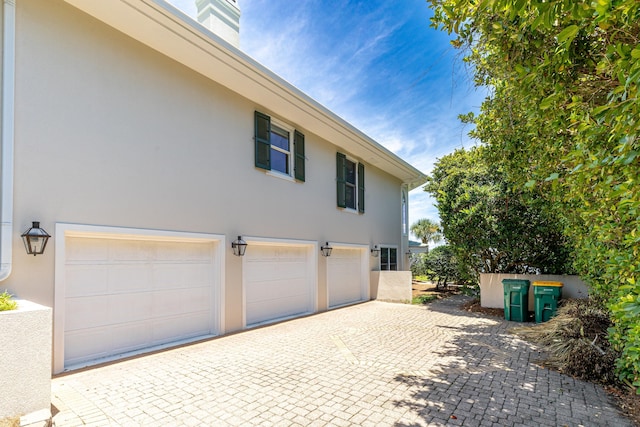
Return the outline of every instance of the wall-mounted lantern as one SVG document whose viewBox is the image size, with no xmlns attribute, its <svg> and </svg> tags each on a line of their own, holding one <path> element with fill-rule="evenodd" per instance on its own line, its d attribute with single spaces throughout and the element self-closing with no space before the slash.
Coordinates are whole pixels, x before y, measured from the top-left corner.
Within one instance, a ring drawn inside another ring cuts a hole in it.
<svg viewBox="0 0 640 427">
<path fill-rule="evenodd" d="M 331 254 L 333 248 L 330 246 L 328 242 L 325 242 L 327 243 L 323 246 L 321 246 L 321 252 L 324 257 L 329 257 Z"/>
<path fill-rule="evenodd" d="M 374 257 L 378 257 L 379 256 L 381 251 L 379 247 L 376 244 L 370 251 L 372 256 Z"/>
<path fill-rule="evenodd" d="M 231 245 L 232 246 L 233 254 L 236 256 L 244 256 L 246 251 L 247 243 L 243 240 L 242 240 L 241 236 L 238 236 L 237 240 L 233 241 Z"/>
<path fill-rule="evenodd" d="M 40 224 L 39 221 L 33 221 L 32 226 L 21 235 L 25 246 L 25 248 L 28 254 L 32 254 L 35 256 L 43 253 L 49 238 L 51 237 L 44 229 L 40 228 Z"/>
</svg>

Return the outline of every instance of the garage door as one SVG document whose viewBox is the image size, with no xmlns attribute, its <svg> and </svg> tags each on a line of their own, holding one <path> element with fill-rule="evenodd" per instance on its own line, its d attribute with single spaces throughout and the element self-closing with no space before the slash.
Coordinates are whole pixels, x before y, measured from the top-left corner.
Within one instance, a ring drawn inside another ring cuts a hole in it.
<svg viewBox="0 0 640 427">
<path fill-rule="evenodd" d="M 133 351 L 214 334 L 214 242 L 183 242 L 74 237 L 65 237 L 64 292 L 64 365 L 90 364 L 104 358 L 113 358 Z"/>
<path fill-rule="evenodd" d="M 328 295 L 329 308 L 336 307 L 365 300 L 368 296 L 366 290 L 368 283 L 365 276 L 367 268 L 363 268 L 363 250 L 351 248 L 334 248 L 331 255 L 327 260 L 327 273 Z"/>
<path fill-rule="evenodd" d="M 245 306 L 246 325 L 250 326 L 305 314 L 310 313 L 314 310 L 315 280 L 315 273 L 312 261 L 313 248 L 309 246 L 288 246 L 257 245 L 250 243 L 243 261 L 243 267 Z"/>
</svg>

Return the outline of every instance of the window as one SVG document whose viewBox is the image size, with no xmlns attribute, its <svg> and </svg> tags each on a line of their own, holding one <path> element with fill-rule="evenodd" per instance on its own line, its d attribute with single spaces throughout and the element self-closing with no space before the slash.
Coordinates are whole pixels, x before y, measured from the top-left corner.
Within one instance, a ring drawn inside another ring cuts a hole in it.
<svg viewBox="0 0 640 427">
<path fill-rule="evenodd" d="M 397 271 L 397 248 L 393 247 L 381 247 L 380 260 L 380 270 L 390 270 Z"/>
<path fill-rule="evenodd" d="M 341 153 L 337 153 L 337 206 L 343 208 L 356 210 L 362 214 L 365 210 L 365 178 L 364 165 L 351 160 Z"/>
<path fill-rule="evenodd" d="M 299 181 L 305 181 L 305 144 L 304 135 L 298 131 L 293 129 L 282 123 L 272 121 L 271 117 L 255 111 L 255 166 L 262 169 L 277 172 L 285 175 L 292 176 Z"/>
</svg>

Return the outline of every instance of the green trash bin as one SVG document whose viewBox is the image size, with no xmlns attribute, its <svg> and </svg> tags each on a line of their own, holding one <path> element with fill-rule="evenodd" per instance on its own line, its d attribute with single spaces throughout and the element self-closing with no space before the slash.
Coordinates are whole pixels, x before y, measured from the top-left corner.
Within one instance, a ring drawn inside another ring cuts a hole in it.
<svg viewBox="0 0 640 427">
<path fill-rule="evenodd" d="M 533 281 L 534 293 L 535 319 L 536 323 L 540 323 L 545 322 L 556 315 L 558 301 L 561 297 L 563 284 L 562 282 L 547 281 Z"/>
<path fill-rule="evenodd" d="M 506 320 L 524 322 L 528 321 L 528 293 L 530 282 L 529 280 L 511 279 L 504 279 L 502 280 L 504 292 L 504 311 Z"/>
</svg>

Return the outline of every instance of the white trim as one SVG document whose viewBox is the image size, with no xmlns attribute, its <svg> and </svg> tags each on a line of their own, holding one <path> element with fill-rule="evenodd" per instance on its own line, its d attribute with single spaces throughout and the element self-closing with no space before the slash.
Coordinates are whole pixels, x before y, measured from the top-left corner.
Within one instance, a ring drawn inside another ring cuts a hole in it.
<svg viewBox="0 0 640 427">
<path fill-rule="evenodd" d="M 215 234 L 117 227 L 61 223 L 56 223 L 55 232 L 55 275 L 54 290 L 53 373 L 59 373 L 65 370 L 64 362 L 65 300 L 65 291 L 66 237 L 72 237 L 152 241 L 167 242 L 210 242 L 215 244 L 213 264 L 214 271 L 212 319 L 213 331 L 212 336 L 224 334 L 225 330 L 224 320 L 225 316 L 224 294 L 225 284 L 225 257 L 226 239 L 224 235 Z M 165 348 L 184 343 L 180 341 L 131 353 L 136 354 L 160 348 Z M 99 362 L 116 359 L 112 358 L 99 359 Z M 189 341 L 202 339 L 204 337 L 197 337 Z"/>
<path fill-rule="evenodd" d="M 15 24 L 16 20 L 15 9 L 15 0 L 4 0 L 3 6 L 2 79 L 2 128 L 1 143 L 2 159 L 1 184 L 0 241 L 0 281 L 5 280 L 11 273 L 12 265 L 13 213 L 14 171 L 14 147 L 15 127 L 14 118 L 15 96 Z"/>
<path fill-rule="evenodd" d="M 399 252 L 401 252 L 399 249 L 399 245 L 393 244 L 388 244 L 382 243 L 377 245 L 380 250 L 380 253 L 378 257 L 377 256 L 378 263 L 377 267 L 379 272 L 380 271 L 402 271 L 400 261 Z M 396 249 L 396 270 L 381 270 L 381 268 L 382 252 L 384 248 L 389 248 Z"/>
<path fill-rule="evenodd" d="M 311 297 L 308 314 L 316 313 L 318 310 L 318 267 L 319 245 L 317 241 L 288 239 L 247 236 L 243 236 L 243 240 L 248 244 L 246 251 L 250 251 L 252 246 L 284 246 L 305 247 L 307 251 L 306 257 L 309 270 L 309 275 L 307 279 L 307 284 Z M 242 256 L 242 321 L 243 329 L 251 328 L 285 320 L 292 318 L 299 317 L 298 315 L 272 319 L 263 322 L 247 325 L 247 311 L 246 304 L 247 286 L 244 273 L 246 270 L 246 258 Z"/>
<path fill-rule="evenodd" d="M 288 161 L 288 166 L 289 174 L 273 169 L 265 170 L 265 173 L 270 176 L 286 180 L 292 182 L 297 182 L 294 177 L 294 166 L 295 168 L 294 159 L 295 155 L 294 148 L 294 135 L 296 130 L 293 126 L 274 117 L 269 116 L 271 125 L 274 125 L 279 128 L 288 133 L 289 150 L 287 151 L 280 148 L 270 143 L 270 148 L 279 152 L 287 155 Z M 273 133 L 271 129 L 269 133 Z"/>
<path fill-rule="evenodd" d="M 332 242 L 331 244 L 334 249 L 338 248 L 351 249 L 359 249 L 361 253 L 360 263 L 361 267 L 360 276 L 361 277 L 360 288 L 362 299 L 357 302 L 333 306 L 329 304 L 330 299 L 329 290 L 329 264 L 331 261 L 331 257 L 328 257 L 326 264 L 326 270 L 325 274 L 326 280 L 326 293 L 327 309 L 329 310 L 357 303 L 363 301 L 368 301 L 370 298 L 370 246 L 361 244 L 339 243 Z"/>
</svg>

